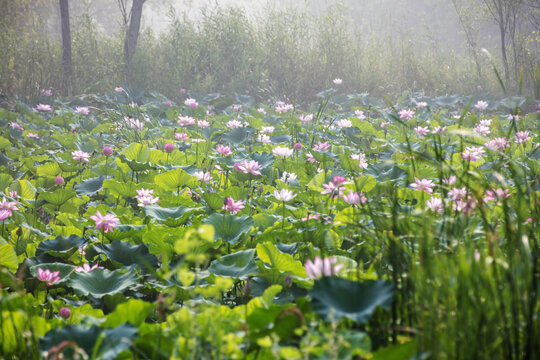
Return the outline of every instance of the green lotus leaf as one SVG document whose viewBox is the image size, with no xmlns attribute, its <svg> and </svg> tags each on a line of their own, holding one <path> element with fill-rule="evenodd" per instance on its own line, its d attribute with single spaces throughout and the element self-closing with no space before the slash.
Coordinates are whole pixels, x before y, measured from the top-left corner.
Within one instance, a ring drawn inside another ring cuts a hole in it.
<svg viewBox="0 0 540 360">
<path fill-rule="evenodd" d="M 304 267 L 300 261 L 294 259 L 292 255 L 286 253 L 282 253 L 275 245 L 270 242 L 265 242 L 267 243 L 257 245 L 257 255 L 262 262 L 266 264 L 272 269 L 274 269 L 282 273 L 289 273 L 292 275 L 304 278 L 308 276 L 307 275 Z"/>
<path fill-rule="evenodd" d="M 121 152 L 122 156 L 123 154 L 127 160 L 136 161 L 140 163 L 144 163 L 148 161 L 150 153 L 147 144 L 132 143 Z"/>
<path fill-rule="evenodd" d="M 17 181 L 16 192 L 17 190 L 19 196 L 23 199 L 30 200 L 34 200 L 35 198 L 36 193 L 36 189 L 32 183 L 27 180 L 19 180 Z"/>
<path fill-rule="evenodd" d="M 238 242 L 242 235 L 248 232 L 253 224 L 253 219 L 247 215 L 237 216 L 225 214 L 214 213 L 201 222 L 212 225 L 215 231 L 214 236 L 215 240 L 220 239 L 231 244 L 235 244 Z"/>
<path fill-rule="evenodd" d="M 103 188 L 109 189 L 112 195 L 116 196 L 120 196 L 126 198 L 134 198 L 137 194 L 136 190 L 137 188 L 133 183 L 127 182 L 118 181 L 113 179 L 108 179 L 103 181 Z"/>
<path fill-rule="evenodd" d="M 157 220 L 164 222 L 173 226 L 178 226 L 185 223 L 191 215 L 196 214 L 202 212 L 202 208 L 191 208 L 182 206 L 176 207 L 166 207 L 166 208 L 155 205 L 149 205 L 143 207 L 143 211 L 145 215 Z"/>
<path fill-rule="evenodd" d="M 47 162 L 47 163 L 39 165 L 37 168 L 37 175 L 43 177 L 55 177 L 61 173 L 61 169 L 58 163 L 56 162 Z"/>
<path fill-rule="evenodd" d="M 346 317 L 360 324 L 366 323 L 373 313 L 376 307 L 380 306 L 388 310 L 392 303 L 394 292 L 394 288 L 393 284 L 387 281 L 364 280 L 363 282 L 352 281 L 334 276 L 330 277 L 324 277 L 316 281 L 309 293 L 312 297 L 311 304 L 313 310 L 328 320 L 331 319 L 336 320 L 342 317 Z"/>
<path fill-rule="evenodd" d="M 103 269 L 95 269 L 87 273 L 81 272 L 72 274 L 70 279 L 67 284 L 74 289 L 77 294 L 86 296 L 90 295 L 96 298 L 100 298 L 104 296 L 122 292 L 138 283 L 138 277 L 134 271 L 124 272 L 121 270 L 110 271 Z"/>
<path fill-rule="evenodd" d="M 96 177 L 85 180 L 79 184 L 75 186 L 75 190 L 78 195 L 87 195 L 92 196 L 99 192 L 103 187 L 103 183 L 106 178 L 103 176 L 99 176 L 101 177 Z"/>
<path fill-rule="evenodd" d="M 144 229 L 145 225 L 121 224 L 115 228 L 115 231 L 105 234 L 105 237 L 111 241 L 120 240 L 127 238 L 134 239 L 139 239 L 142 235 L 142 229 Z"/>
<path fill-rule="evenodd" d="M 50 330 L 40 340 L 40 350 L 47 351 L 53 347 L 58 345 L 65 341 L 73 341 L 88 354 L 97 354 L 91 358 L 102 359 L 114 359 L 122 352 L 129 349 L 131 345 L 132 340 L 137 333 L 137 328 L 127 324 L 122 324 L 116 328 L 107 330 L 94 325 L 90 327 L 69 324 L 64 327 Z M 73 350 L 66 350 L 69 359 L 73 357 Z"/>
<path fill-rule="evenodd" d="M 0 191 L 4 191 L 4 189 L 5 189 L 10 186 L 10 185 L 13 181 L 13 179 L 9 174 L 3 173 L 1 174 L 0 175 Z"/>
<path fill-rule="evenodd" d="M 51 272 L 59 271 L 59 275 L 60 279 L 54 284 L 62 283 L 68 280 L 69 276 L 74 272 L 75 266 L 67 264 L 61 263 L 40 263 L 42 264 L 35 265 L 30 267 L 30 273 L 32 276 L 37 278 L 38 268 L 40 268 L 43 270 L 47 270 L 47 269 Z"/>
<path fill-rule="evenodd" d="M 177 168 L 156 176 L 155 176 L 154 180 L 155 184 L 167 190 L 176 191 L 180 188 L 184 186 L 192 186 L 197 183 L 197 178 L 188 174 L 187 172 L 181 169 Z"/>
<path fill-rule="evenodd" d="M 38 246 L 36 250 L 36 256 L 40 256 L 46 254 L 56 257 L 67 259 L 73 255 L 86 241 L 84 238 L 74 235 L 70 235 L 69 237 L 59 236 L 54 239 L 46 240 L 41 242 Z"/>
<path fill-rule="evenodd" d="M 254 275 L 257 271 L 257 267 L 253 259 L 255 251 L 254 249 L 250 249 L 246 250 L 240 251 L 227 255 L 223 256 L 213 261 L 207 270 L 217 275 L 227 277 L 233 277 L 243 280 L 247 279 L 249 275 Z"/>
<path fill-rule="evenodd" d="M 243 143 L 253 136 L 254 129 L 250 127 L 245 128 L 244 127 L 240 128 L 237 128 L 229 130 L 224 133 L 221 140 L 225 143 L 229 143 L 231 144 L 238 145 Z"/>
<path fill-rule="evenodd" d="M 11 245 L 4 242 L 2 245 L 0 242 L 0 267 L 5 267 L 11 271 L 14 272 L 18 269 L 18 259 L 15 250 Z"/>
<path fill-rule="evenodd" d="M 97 255 L 101 253 L 106 255 L 109 260 L 117 267 L 135 265 L 144 270 L 149 266 L 153 267 L 157 267 L 157 257 L 149 253 L 148 247 L 144 244 L 136 245 L 123 241 L 114 241 L 110 244 L 98 244 L 94 245 L 87 250 L 87 258 L 92 259 Z"/>
<path fill-rule="evenodd" d="M 62 205 L 70 199 L 77 195 L 75 191 L 66 189 L 58 189 L 53 192 L 43 192 L 39 194 L 38 199 L 46 202 L 58 207 Z"/>
<path fill-rule="evenodd" d="M 216 193 L 214 193 L 206 192 L 202 194 L 202 198 L 210 208 L 216 211 L 221 210 L 223 205 L 224 198 L 218 194 Z"/>
<path fill-rule="evenodd" d="M 153 311 L 154 307 L 151 303 L 136 299 L 129 299 L 127 302 L 119 304 L 112 313 L 109 314 L 106 321 L 101 325 L 107 327 L 115 327 L 125 323 L 129 323 L 135 326 L 140 326 Z"/>
</svg>

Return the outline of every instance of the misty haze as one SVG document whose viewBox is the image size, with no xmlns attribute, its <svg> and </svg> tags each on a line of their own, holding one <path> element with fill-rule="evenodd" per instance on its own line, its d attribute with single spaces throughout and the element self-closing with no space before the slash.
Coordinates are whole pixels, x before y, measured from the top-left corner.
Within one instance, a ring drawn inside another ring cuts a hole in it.
<svg viewBox="0 0 540 360">
<path fill-rule="evenodd" d="M 443 359 L 530 360 L 540 358 L 540 200 L 540 1 L 531 0 L 0 0 L 0 359 L 313 359 L 324 360 Z"/>
</svg>

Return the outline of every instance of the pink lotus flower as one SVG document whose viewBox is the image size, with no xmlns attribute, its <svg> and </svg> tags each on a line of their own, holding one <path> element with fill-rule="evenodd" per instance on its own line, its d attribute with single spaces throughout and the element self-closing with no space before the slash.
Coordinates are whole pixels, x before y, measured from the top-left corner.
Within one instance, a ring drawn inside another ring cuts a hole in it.
<svg viewBox="0 0 540 360">
<path fill-rule="evenodd" d="M 326 141 L 323 143 L 319 141 L 318 142 L 318 143 L 313 146 L 313 150 L 326 151 L 330 148 L 328 141 Z"/>
<path fill-rule="evenodd" d="M 533 138 L 529 137 L 529 132 L 527 131 L 523 131 L 521 132 L 517 132 L 515 136 L 515 143 L 518 144 L 525 144 Z"/>
<path fill-rule="evenodd" d="M 205 183 L 209 183 L 210 181 L 211 176 L 210 172 L 209 172 L 197 171 L 199 172 L 195 172 L 194 175 L 198 180 Z"/>
<path fill-rule="evenodd" d="M 185 126 L 194 125 L 196 121 L 195 120 L 195 119 L 189 116 L 179 116 L 178 124 L 181 126 Z"/>
<path fill-rule="evenodd" d="M 253 160 L 248 161 L 243 159 L 242 163 L 235 163 L 234 166 L 234 170 L 242 172 L 246 174 L 259 175 L 261 175 L 261 172 L 257 170 L 261 167 L 257 161 Z"/>
<path fill-rule="evenodd" d="M 357 154 L 353 154 L 349 157 L 354 160 L 358 160 L 360 169 L 365 169 L 369 166 L 368 165 L 365 154 L 361 153 Z"/>
<path fill-rule="evenodd" d="M 337 263 L 337 259 L 333 257 L 331 258 L 326 258 L 322 259 L 318 256 L 316 256 L 313 262 L 311 260 L 307 260 L 305 267 L 306 272 L 308 277 L 312 279 L 319 279 L 324 276 L 328 276 L 337 275 L 344 266 L 343 264 L 333 265 Z"/>
<path fill-rule="evenodd" d="M 80 266 L 76 268 L 75 269 L 76 272 L 82 272 L 87 273 L 95 269 L 104 269 L 104 267 L 98 266 L 98 264 L 93 265 L 95 266 L 90 267 L 89 264 L 85 263 L 82 267 Z"/>
<path fill-rule="evenodd" d="M 409 185 L 412 187 L 418 190 L 422 190 L 428 192 L 426 193 L 431 194 L 433 193 L 433 189 L 431 188 L 435 186 L 435 185 L 432 180 L 425 179 L 419 180 L 419 179 L 415 177 L 415 182 Z"/>
<path fill-rule="evenodd" d="M 196 100 L 192 98 L 189 98 L 184 101 L 184 103 L 185 105 L 193 109 L 194 109 L 199 105 Z"/>
<path fill-rule="evenodd" d="M 40 139 L 39 135 L 36 133 L 29 132 L 26 136 L 29 138 L 31 138 Z"/>
<path fill-rule="evenodd" d="M 424 127 L 418 126 L 414 128 L 414 130 L 418 135 L 422 136 L 426 136 L 429 132 L 429 128 L 428 127 Z"/>
<path fill-rule="evenodd" d="M 427 102 L 416 102 L 416 106 L 419 108 L 423 108 L 427 107 L 428 103 L 427 105 Z"/>
<path fill-rule="evenodd" d="M 115 87 L 114 91 L 119 93 L 124 91 L 125 90 L 121 87 Z"/>
<path fill-rule="evenodd" d="M 280 147 L 278 146 L 272 150 L 273 155 L 276 156 L 284 157 L 284 158 L 292 156 L 294 152 L 294 150 L 287 147 Z"/>
<path fill-rule="evenodd" d="M 440 134 L 444 134 L 446 132 L 447 128 L 446 126 L 442 127 L 438 126 L 434 129 L 433 133 Z"/>
<path fill-rule="evenodd" d="M 209 121 L 205 120 L 201 120 L 197 121 L 197 126 L 200 128 L 208 128 L 210 125 Z"/>
<path fill-rule="evenodd" d="M 65 181 L 63 177 L 61 176 L 57 176 L 55 179 L 55 184 L 60 186 L 63 185 Z"/>
<path fill-rule="evenodd" d="M 244 204 L 242 200 L 238 200 L 236 203 L 233 198 L 229 197 L 227 197 L 222 208 L 223 210 L 227 210 L 228 211 L 233 215 L 245 208 Z"/>
<path fill-rule="evenodd" d="M 296 142 L 298 143 L 295 143 L 293 147 L 294 149 L 294 150 L 298 151 L 302 149 L 302 144 L 300 142 Z"/>
<path fill-rule="evenodd" d="M 53 95 L 53 93 L 51 89 L 41 89 L 40 92 L 41 95 L 44 96 L 49 97 Z"/>
<path fill-rule="evenodd" d="M 481 124 L 477 124 L 473 129 L 473 133 L 474 132 L 483 136 L 485 136 L 489 135 L 490 131 L 490 128 Z"/>
<path fill-rule="evenodd" d="M 432 199 L 427 200 L 426 203 L 427 206 L 431 211 L 436 212 L 440 214 L 442 214 L 444 209 L 443 206 L 443 202 L 441 198 L 433 197 L 430 198 Z"/>
<path fill-rule="evenodd" d="M 314 116 L 312 115 L 314 114 L 306 114 L 308 115 L 303 115 L 299 116 L 299 120 L 303 122 L 307 122 L 312 121 Z"/>
<path fill-rule="evenodd" d="M 447 178 L 443 178 L 442 182 L 447 185 L 452 185 L 456 183 L 457 177 L 454 175 L 452 175 Z"/>
<path fill-rule="evenodd" d="M 179 91 L 181 94 L 185 94 L 186 93 L 186 89 L 182 89 L 184 88 L 180 89 Z"/>
<path fill-rule="evenodd" d="M 10 125 L 12 128 L 17 130 L 21 131 L 21 132 L 25 130 L 23 126 L 15 122 L 11 122 Z"/>
<path fill-rule="evenodd" d="M 0 221 L 4 221 L 5 220 L 11 216 L 13 216 L 12 215 L 11 211 L 3 209 L 0 209 Z"/>
<path fill-rule="evenodd" d="M 32 110 L 35 112 L 50 112 L 53 110 L 51 106 L 52 105 L 44 104 L 39 104 Z"/>
<path fill-rule="evenodd" d="M 360 194 L 356 192 L 350 191 L 347 195 L 343 195 L 343 200 L 347 203 L 353 205 L 364 204 L 367 202 L 367 198 L 361 192 Z"/>
<path fill-rule="evenodd" d="M 336 85 L 341 85 L 343 81 L 341 78 L 335 78 L 334 80 L 333 78 L 333 83 Z"/>
<path fill-rule="evenodd" d="M 223 156 L 227 156 L 232 154 L 231 148 L 229 146 L 221 145 L 223 144 L 218 144 L 216 148 L 216 152 L 221 155 Z"/>
<path fill-rule="evenodd" d="M 345 178 L 340 176 L 335 176 L 332 181 L 327 184 L 323 184 L 324 190 L 320 192 L 323 195 L 328 194 L 332 197 L 334 198 L 341 197 L 344 187 L 342 186 L 345 182 Z"/>
<path fill-rule="evenodd" d="M 385 128 L 389 125 L 390 125 L 390 122 L 388 121 L 384 122 L 382 122 L 379 126 L 384 129 Z"/>
<path fill-rule="evenodd" d="M 258 134 L 257 139 L 257 141 L 262 143 L 263 144 L 269 144 L 271 141 L 269 136 L 264 134 Z"/>
<path fill-rule="evenodd" d="M 468 196 L 466 200 L 460 200 L 456 201 L 453 205 L 453 210 L 457 212 L 462 212 L 465 214 L 469 214 L 473 213 L 475 208 L 476 208 L 476 199 L 470 196 Z"/>
<path fill-rule="evenodd" d="M 273 194 L 276 199 L 276 200 L 280 201 L 285 202 L 289 201 L 296 197 L 296 193 L 295 195 L 291 190 L 286 189 L 282 189 L 278 192 L 277 190 L 274 190 Z"/>
<path fill-rule="evenodd" d="M 113 148 L 108 146 L 105 146 L 102 151 L 102 154 L 107 157 L 110 157 L 113 153 Z"/>
<path fill-rule="evenodd" d="M 39 281 L 45 282 L 47 286 L 50 286 L 60 280 L 60 277 L 58 276 L 60 272 L 58 271 L 52 272 L 48 269 L 44 270 L 40 268 L 38 268 L 38 272 L 37 277 Z"/>
<path fill-rule="evenodd" d="M 280 179 L 282 182 L 286 183 L 290 183 L 294 182 L 297 178 L 297 175 L 294 173 L 289 173 L 285 171 L 284 171 Z"/>
<path fill-rule="evenodd" d="M 174 151 L 174 145 L 170 143 L 166 143 L 164 146 L 164 150 L 166 153 L 170 153 Z"/>
<path fill-rule="evenodd" d="M 410 110 L 404 109 L 398 112 L 398 113 L 401 119 L 408 120 L 413 118 L 415 113 L 413 110 Z"/>
<path fill-rule="evenodd" d="M 236 112 L 241 110 L 242 109 L 242 105 L 233 105 L 232 108 L 232 110 Z"/>
<path fill-rule="evenodd" d="M 18 194 L 16 190 L 12 190 L 8 192 L 8 195 L 13 198 L 17 198 L 18 196 Z"/>
<path fill-rule="evenodd" d="M 75 112 L 76 113 L 83 115 L 89 115 L 90 113 L 90 111 L 88 107 L 76 107 Z"/>
<path fill-rule="evenodd" d="M 275 128 L 272 126 L 264 126 L 262 127 L 260 132 L 264 134 L 271 134 L 273 133 Z"/>
<path fill-rule="evenodd" d="M 8 201 L 6 200 L 5 195 L 0 203 L 0 210 L 7 211 L 8 213 L 8 217 L 13 215 L 13 211 L 18 211 L 17 202 L 15 201 Z"/>
<path fill-rule="evenodd" d="M 291 104 L 287 104 L 283 102 L 276 102 L 277 105 L 275 109 L 276 113 L 281 114 L 288 112 L 294 109 L 294 106 Z"/>
<path fill-rule="evenodd" d="M 143 130 L 144 128 L 144 123 L 140 121 L 137 119 L 125 117 L 124 116 L 124 120 L 128 126 L 132 129 Z"/>
<path fill-rule="evenodd" d="M 189 137 L 187 133 L 175 133 L 175 139 L 178 140 L 184 140 L 184 141 L 189 139 Z"/>
<path fill-rule="evenodd" d="M 485 101 L 480 100 L 473 106 L 477 109 L 482 111 L 488 108 L 489 104 Z"/>
<path fill-rule="evenodd" d="M 82 162 L 88 162 L 90 157 L 90 154 L 86 152 L 78 150 L 76 150 L 71 153 L 73 160 L 74 160 Z"/>
<path fill-rule="evenodd" d="M 110 231 L 113 232 L 119 222 L 119 220 L 116 216 L 115 214 L 111 214 L 107 213 L 104 217 L 99 211 L 96 211 L 96 215 L 94 216 L 90 216 L 90 219 L 94 220 L 96 224 L 96 230 L 103 229 L 104 232 L 107 233 Z"/>
<path fill-rule="evenodd" d="M 137 192 L 137 196 L 135 196 L 135 199 L 137 199 L 139 208 L 140 207 L 144 207 L 143 206 L 156 204 L 159 200 L 159 197 L 155 197 L 153 194 L 154 190 L 149 190 L 142 188 L 138 190 L 135 191 Z"/>
<path fill-rule="evenodd" d="M 264 108 L 258 108 L 257 111 L 262 114 L 265 115 L 266 113 L 266 112 Z"/>
<path fill-rule="evenodd" d="M 366 117 L 363 111 L 359 110 L 355 110 L 355 115 L 358 119 L 363 120 L 367 119 L 366 118 Z"/>
<path fill-rule="evenodd" d="M 486 190 L 486 195 L 484 199 L 486 201 L 492 201 L 496 202 L 503 199 L 510 197 L 509 189 L 505 189 L 499 188 L 498 189 Z"/>
<path fill-rule="evenodd" d="M 67 320 L 69 319 L 71 315 L 71 311 L 70 309 L 66 307 L 62 307 L 59 311 L 59 315 L 65 320 Z"/>
<path fill-rule="evenodd" d="M 316 158 L 309 152 L 307 154 L 306 152 L 307 160 L 312 163 L 313 163 L 317 162 Z"/>
<path fill-rule="evenodd" d="M 347 119 L 340 119 L 336 124 L 340 129 L 347 128 L 348 128 L 352 127 L 352 121 L 351 121 Z"/>
<path fill-rule="evenodd" d="M 307 214 L 309 215 L 300 219 L 304 222 L 310 220 L 319 220 L 320 218 L 321 217 L 317 214 Z"/>
<path fill-rule="evenodd" d="M 168 100 L 168 101 L 165 102 L 165 106 L 168 107 L 170 107 L 172 104 L 172 102 Z"/>
<path fill-rule="evenodd" d="M 461 187 L 463 188 L 452 188 L 448 193 L 449 197 L 450 196 L 453 201 L 457 201 L 462 199 L 466 197 L 467 193 L 467 191 L 466 187 Z"/>
<path fill-rule="evenodd" d="M 508 147 L 510 147 L 505 137 L 499 137 L 491 140 L 485 143 L 484 144 L 485 147 L 491 150 L 499 150 L 503 151 Z"/>
<path fill-rule="evenodd" d="M 244 125 L 241 121 L 235 119 L 228 121 L 226 125 L 227 127 L 227 128 L 231 129 L 240 128 L 244 126 Z"/>
<path fill-rule="evenodd" d="M 474 147 L 470 146 L 472 147 L 466 147 L 464 152 L 461 153 L 462 157 L 462 160 L 473 162 L 475 162 L 480 159 L 485 152 L 482 147 Z"/>
</svg>

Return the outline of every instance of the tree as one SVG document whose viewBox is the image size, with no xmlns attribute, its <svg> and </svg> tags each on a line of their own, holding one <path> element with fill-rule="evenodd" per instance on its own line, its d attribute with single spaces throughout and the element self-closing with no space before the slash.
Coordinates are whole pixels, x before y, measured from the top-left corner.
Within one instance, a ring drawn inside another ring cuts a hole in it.
<svg viewBox="0 0 540 360">
<path fill-rule="evenodd" d="M 72 73 L 72 61 L 71 38 L 70 26 L 69 11 L 69 5 L 68 0 L 60 0 L 59 3 L 60 7 L 61 23 L 62 45 L 63 51 L 62 61 L 63 69 L 63 76 L 62 83 L 63 91 L 69 93 L 71 87 L 70 85 Z"/>
<path fill-rule="evenodd" d="M 479 56 L 478 51 L 477 43 L 478 29 L 476 25 L 478 24 L 478 20 L 475 14 L 477 13 L 474 2 L 465 6 L 462 0 L 452 0 L 459 21 L 465 34 L 469 50 L 473 57 L 475 62 L 478 76 L 481 81 L 482 77 L 482 70 Z"/>
<path fill-rule="evenodd" d="M 143 6 L 146 0 L 133 0 L 132 6 L 128 17 L 126 17 L 126 0 L 118 0 L 119 5 L 123 13 L 124 23 L 127 24 L 127 19 L 129 19 L 129 27 L 127 28 L 124 46 L 124 79 L 126 83 L 130 83 L 132 79 L 132 62 L 135 52 L 140 29 Z"/>
</svg>

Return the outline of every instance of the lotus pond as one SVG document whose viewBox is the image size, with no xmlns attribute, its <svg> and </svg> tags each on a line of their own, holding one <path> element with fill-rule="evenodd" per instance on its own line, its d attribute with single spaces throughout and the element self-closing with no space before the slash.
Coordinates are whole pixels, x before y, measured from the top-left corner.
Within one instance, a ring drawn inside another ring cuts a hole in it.
<svg viewBox="0 0 540 360">
<path fill-rule="evenodd" d="M 300 107 L 280 100 L 256 105 L 251 97 L 188 94 L 176 105 L 158 93 L 118 88 L 109 94 L 56 98 L 45 90 L 39 98 L 0 108 L 0 221 L 0 354 L 1 358 L 156 359 L 532 359 L 540 357 L 539 342 L 539 177 L 538 114 L 534 108 L 527 115 L 523 98 L 491 99 L 487 93 L 431 98 L 413 94 L 390 103 L 362 94 L 344 95 L 334 88 L 319 94 L 320 102 Z"/>
</svg>

